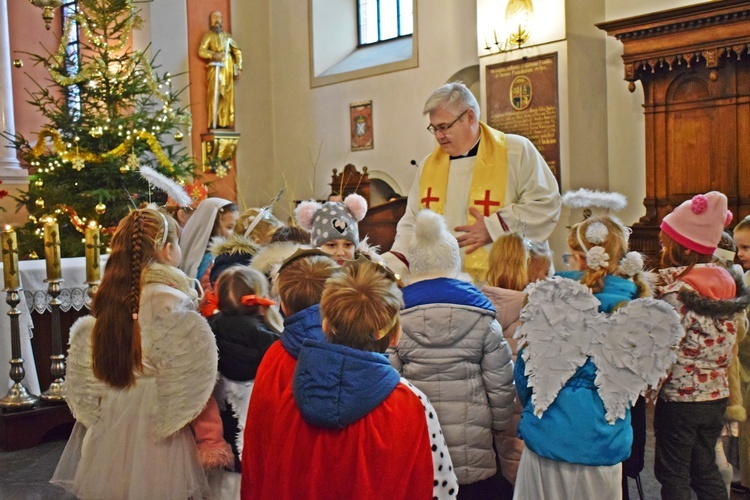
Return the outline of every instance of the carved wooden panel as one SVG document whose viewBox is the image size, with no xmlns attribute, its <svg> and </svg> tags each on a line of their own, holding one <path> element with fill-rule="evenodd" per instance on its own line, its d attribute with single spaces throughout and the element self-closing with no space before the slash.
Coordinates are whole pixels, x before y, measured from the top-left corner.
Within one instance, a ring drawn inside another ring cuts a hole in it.
<svg viewBox="0 0 750 500">
<path fill-rule="evenodd" d="M 331 185 L 331 194 L 345 197 L 350 194 L 355 193 L 362 195 L 369 205 L 370 201 L 370 183 L 368 169 L 365 165 L 360 173 L 353 164 L 347 164 L 341 173 L 338 173 L 337 169 L 333 169 Z"/>
<path fill-rule="evenodd" d="M 720 2 L 709 2 L 596 25 L 622 42 L 625 80 L 630 81 L 629 90 L 635 91 L 634 80 L 642 81 L 644 95 L 646 170 L 646 214 L 633 228 L 632 247 L 650 255 L 653 263 L 658 261 L 658 228 L 662 218 L 680 203 L 698 193 L 717 190 L 726 194 L 736 222 L 750 213 L 750 75 L 750 0 L 724 0 Z"/>
<path fill-rule="evenodd" d="M 389 250 L 394 243 L 397 225 L 406 210 L 407 198 L 404 197 L 375 206 L 371 207 L 363 220 L 358 225 L 360 237 L 368 236 L 370 244 L 379 246 L 381 254 Z"/>
</svg>

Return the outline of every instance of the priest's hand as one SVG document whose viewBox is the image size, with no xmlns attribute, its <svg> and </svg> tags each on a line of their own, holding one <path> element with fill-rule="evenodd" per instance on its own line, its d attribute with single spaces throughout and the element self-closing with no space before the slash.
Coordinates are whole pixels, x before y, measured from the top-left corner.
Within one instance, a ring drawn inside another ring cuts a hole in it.
<svg viewBox="0 0 750 500">
<path fill-rule="evenodd" d="M 470 254 L 483 246 L 492 242 L 492 239 L 485 224 L 483 214 L 472 206 L 469 211 L 472 216 L 476 218 L 475 224 L 454 227 L 454 231 L 464 233 L 456 237 L 460 247 L 468 247 L 465 254 Z"/>
</svg>

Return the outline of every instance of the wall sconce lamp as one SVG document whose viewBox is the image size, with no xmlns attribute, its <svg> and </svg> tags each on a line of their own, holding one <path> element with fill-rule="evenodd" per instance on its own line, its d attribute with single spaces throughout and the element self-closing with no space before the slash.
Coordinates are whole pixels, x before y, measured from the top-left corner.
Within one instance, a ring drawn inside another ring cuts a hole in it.
<svg viewBox="0 0 750 500">
<path fill-rule="evenodd" d="M 50 30 L 50 24 L 54 17 L 54 9 L 58 7 L 62 4 L 62 0 L 30 0 L 33 5 L 43 9 L 42 17 L 45 22 L 45 26 L 47 30 Z"/>
<path fill-rule="evenodd" d="M 534 13 L 532 0 L 509 0 L 505 12 L 505 16 L 503 32 L 509 34 L 503 38 L 498 38 L 497 30 L 493 31 L 495 48 L 485 39 L 485 50 L 491 53 L 496 50 L 499 53 L 521 48 L 524 44 L 528 42 L 531 34 Z"/>
<path fill-rule="evenodd" d="M 505 15 L 505 24 L 508 34 L 508 43 L 515 45 L 519 48 L 529 40 L 534 13 L 532 0 L 510 0 L 507 5 Z"/>
</svg>

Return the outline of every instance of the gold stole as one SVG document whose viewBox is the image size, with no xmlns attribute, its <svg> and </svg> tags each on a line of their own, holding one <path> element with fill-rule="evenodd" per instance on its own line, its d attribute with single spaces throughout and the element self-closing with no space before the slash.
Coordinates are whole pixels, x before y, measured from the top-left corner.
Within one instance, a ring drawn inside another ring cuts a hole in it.
<svg viewBox="0 0 750 500">
<path fill-rule="evenodd" d="M 476 220 L 468 211 L 471 206 L 476 208 L 488 216 L 504 206 L 507 180 L 508 161 L 505 134 L 480 122 L 480 143 L 473 170 L 467 210 L 467 224 L 472 225 Z M 450 156 L 438 145 L 430 156 L 426 159 L 420 179 L 420 208 L 428 208 L 442 215 L 444 211 L 450 162 Z M 464 257 L 463 271 L 471 275 L 476 284 L 485 282 L 489 264 L 489 254 L 483 247 Z"/>
</svg>

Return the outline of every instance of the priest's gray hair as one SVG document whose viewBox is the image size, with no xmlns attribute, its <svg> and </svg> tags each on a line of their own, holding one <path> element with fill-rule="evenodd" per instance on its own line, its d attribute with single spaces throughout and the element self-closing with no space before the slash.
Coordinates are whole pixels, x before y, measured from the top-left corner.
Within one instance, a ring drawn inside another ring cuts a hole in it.
<svg viewBox="0 0 750 500">
<path fill-rule="evenodd" d="M 431 94 L 424 105 L 423 114 L 426 115 L 438 108 L 442 108 L 457 116 L 469 108 L 472 109 L 477 120 L 481 117 L 478 102 L 472 93 L 461 81 L 444 84 Z"/>
</svg>

